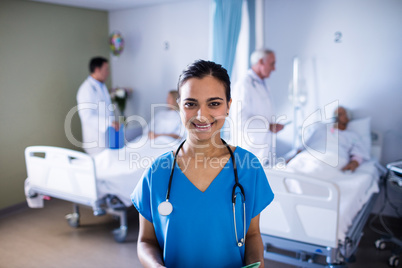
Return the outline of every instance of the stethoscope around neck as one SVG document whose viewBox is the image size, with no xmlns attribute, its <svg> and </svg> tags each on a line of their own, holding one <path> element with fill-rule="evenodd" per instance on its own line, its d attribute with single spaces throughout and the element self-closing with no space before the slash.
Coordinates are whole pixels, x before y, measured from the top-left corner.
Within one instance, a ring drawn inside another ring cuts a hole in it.
<svg viewBox="0 0 402 268">
<path fill-rule="evenodd" d="M 231 199 L 232 199 L 233 215 L 235 232 L 236 242 L 238 247 L 242 247 L 245 243 L 246 233 L 246 221 L 245 198 L 245 193 L 243 188 L 238 179 L 237 169 L 234 155 L 229 145 L 222 139 L 223 144 L 225 145 L 229 152 L 233 163 L 233 167 L 235 180 L 235 183 L 232 190 L 232 194 Z M 173 206 L 169 201 L 172 181 L 174 170 L 176 164 L 177 156 L 185 141 L 183 141 L 178 148 L 174 156 L 174 160 L 170 175 L 168 187 L 166 196 L 166 200 L 159 204 L 158 209 L 159 214 L 163 216 L 167 216 L 171 214 L 173 210 Z M 243 232 L 244 237 L 238 240 L 237 231 L 236 216 L 235 212 L 236 200 L 237 197 L 236 192 L 236 188 L 240 189 L 241 193 L 243 208 L 243 218 L 244 234 Z"/>
</svg>

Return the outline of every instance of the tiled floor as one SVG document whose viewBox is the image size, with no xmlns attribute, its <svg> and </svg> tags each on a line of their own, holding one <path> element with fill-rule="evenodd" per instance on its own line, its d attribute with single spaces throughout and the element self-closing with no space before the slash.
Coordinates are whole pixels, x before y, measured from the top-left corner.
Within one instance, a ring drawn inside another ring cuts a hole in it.
<svg viewBox="0 0 402 268">
<path fill-rule="evenodd" d="M 134 210 L 129 213 L 129 225 L 127 241 L 121 244 L 115 242 L 111 233 L 113 229 L 118 227 L 119 223 L 111 216 L 96 217 L 92 215 L 92 210 L 88 208 L 81 208 L 81 227 L 76 229 L 71 228 L 65 221 L 64 216 L 72 211 L 71 203 L 59 200 L 46 201 L 45 209 L 22 209 L 0 218 L 0 267 L 38 267 L 42 268 L 53 267 L 61 268 L 66 267 L 141 267 L 136 252 L 136 242 L 138 231 L 138 215 Z M 375 248 L 374 243 L 380 236 L 366 226 L 364 232 L 365 234 L 360 243 L 355 262 L 347 265 L 351 268 L 363 267 L 368 268 L 377 268 L 388 267 L 387 260 L 391 254 L 389 250 L 380 251 Z M 391 218 L 389 226 L 400 238 L 402 235 L 402 219 Z M 266 260 L 265 267 L 294 267 L 289 265 L 281 264 Z M 378 228 L 378 221 L 375 222 Z"/>
</svg>

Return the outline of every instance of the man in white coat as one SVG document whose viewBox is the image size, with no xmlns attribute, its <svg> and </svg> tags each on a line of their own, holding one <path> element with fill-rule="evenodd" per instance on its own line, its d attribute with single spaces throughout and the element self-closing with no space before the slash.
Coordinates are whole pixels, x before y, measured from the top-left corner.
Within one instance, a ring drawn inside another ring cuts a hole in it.
<svg viewBox="0 0 402 268">
<path fill-rule="evenodd" d="M 271 93 L 264 80 L 270 76 L 271 72 L 275 70 L 275 53 L 271 50 L 264 49 L 254 51 L 250 58 L 251 67 L 245 76 L 240 79 L 234 86 L 232 96 L 232 105 L 230 111 L 230 123 L 233 130 L 231 140 L 233 144 L 238 145 L 250 151 L 258 157 L 263 166 L 267 166 L 271 164 L 275 157 L 274 144 L 274 135 L 271 133 L 276 133 L 283 129 L 284 125 L 276 123 L 273 101 L 272 102 Z"/>
<path fill-rule="evenodd" d="M 78 112 L 81 120 L 83 140 L 83 148 L 89 155 L 95 155 L 104 150 L 107 146 L 106 140 L 108 127 L 113 126 L 117 131 L 119 128 L 119 124 L 115 121 L 114 110 L 108 90 L 105 84 L 105 82 L 109 75 L 109 65 L 107 59 L 100 57 L 95 57 L 90 60 L 89 66 L 90 74 L 80 87 L 77 94 Z"/>
</svg>

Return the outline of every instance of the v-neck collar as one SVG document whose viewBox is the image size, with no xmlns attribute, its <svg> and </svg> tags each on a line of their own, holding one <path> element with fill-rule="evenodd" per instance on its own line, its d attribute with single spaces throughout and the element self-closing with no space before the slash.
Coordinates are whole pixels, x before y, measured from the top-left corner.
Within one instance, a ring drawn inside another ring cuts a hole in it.
<svg viewBox="0 0 402 268">
<path fill-rule="evenodd" d="M 206 191 L 202 191 L 197 187 L 196 187 L 184 173 L 179 166 L 177 162 L 174 168 L 178 170 L 180 172 L 179 175 L 183 176 L 185 180 L 195 188 L 198 192 L 202 194 L 207 193 L 210 188 L 215 184 L 219 182 L 219 178 L 224 171 L 226 169 L 230 168 L 229 165 L 231 162 L 232 168 L 231 170 L 233 170 L 233 162 L 232 157 L 229 157 L 229 159 L 225 164 L 224 166 L 216 176 L 211 182 L 205 190 Z M 236 155 L 235 154 L 238 147 L 237 146 L 233 152 L 233 156 L 236 157 Z M 173 158 L 174 158 L 174 154 L 175 153 L 171 152 Z"/>
</svg>

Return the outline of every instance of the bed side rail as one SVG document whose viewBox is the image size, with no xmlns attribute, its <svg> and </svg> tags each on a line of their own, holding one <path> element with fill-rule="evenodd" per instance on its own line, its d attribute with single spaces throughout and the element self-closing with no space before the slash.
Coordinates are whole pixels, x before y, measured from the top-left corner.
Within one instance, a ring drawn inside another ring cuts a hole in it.
<svg viewBox="0 0 402 268">
<path fill-rule="evenodd" d="M 337 233 L 338 228 L 339 200 L 339 188 L 333 183 L 297 174 L 282 171 L 267 169 L 266 174 L 275 195 L 274 201 L 260 214 L 260 223 L 261 233 L 317 245 L 328 246 L 336 248 L 338 244 Z"/>
<path fill-rule="evenodd" d="M 34 195 L 36 194 L 47 195 L 73 202 L 96 207 L 96 202 L 98 198 L 96 183 L 96 177 L 93 159 L 87 154 L 68 149 L 49 146 L 30 146 L 25 149 L 25 156 L 28 178 L 25 185 L 30 189 L 28 195 Z"/>
</svg>

